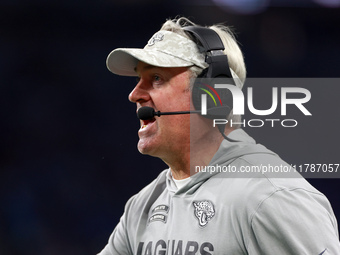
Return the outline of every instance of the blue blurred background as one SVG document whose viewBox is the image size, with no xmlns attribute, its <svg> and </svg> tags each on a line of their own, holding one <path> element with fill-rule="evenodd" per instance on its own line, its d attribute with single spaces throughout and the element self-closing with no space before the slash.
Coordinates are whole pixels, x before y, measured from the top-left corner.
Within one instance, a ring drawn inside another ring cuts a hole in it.
<svg viewBox="0 0 340 255">
<path fill-rule="evenodd" d="M 53 1 L 31 0 L 2 0 L 0 4 L 0 157 L 0 255 L 60 255 L 95 254 L 104 247 L 110 234 L 122 215 L 125 201 L 155 178 L 160 171 L 166 167 L 160 160 L 139 154 L 136 148 L 139 123 L 135 115 L 135 106 L 127 101 L 127 96 L 135 83 L 135 79 L 112 75 L 105 67 L 106 56 L 115 47 L 143 47 L 151 36 L 167 18 L 173 18 L 178 15 L 185 16 L 202 25 L 225 22 L 235 28 L 244 53 L 249 77 L 339 77 L 340 43 L 340 0 L 175 0 L 169 1 L 143 0 L 108 0 L 88 1 L 66 0 Z M 338 96 L 340 88 L 336 87 L 321 98 L 321 103 L 312 106 L 315 113 L 324 104 L 333 111 L 322 111 L 302 132 L 293 130 L 278 133 L 272 129 L 267 132 L 252 129 L 247 131 L 259 142 L 277 152 L 289 163 L 339 163 L 338 111 L 339 107 Z M 340 179 L 309 179 L 309 181 L 328 197 L 339 220 L 340 208 L 338 195 Z M 312 94 L 312 99 L 317 98 L 317 94 Z"/>
</svg>

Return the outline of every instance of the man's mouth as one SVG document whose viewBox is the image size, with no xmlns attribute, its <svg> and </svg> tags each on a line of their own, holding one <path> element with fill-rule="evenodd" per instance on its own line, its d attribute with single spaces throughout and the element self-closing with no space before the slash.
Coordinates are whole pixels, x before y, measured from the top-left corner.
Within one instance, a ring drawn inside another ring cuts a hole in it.
<svg viewBox="0 0 340 255">
<path fill-rule="evenodd" d="M 154 118 L 147 120 L 142 120 L 141 123 L 141 129 L 144 129 L 149 125 L 155 122 L 157 120 Z"/>
</svg>

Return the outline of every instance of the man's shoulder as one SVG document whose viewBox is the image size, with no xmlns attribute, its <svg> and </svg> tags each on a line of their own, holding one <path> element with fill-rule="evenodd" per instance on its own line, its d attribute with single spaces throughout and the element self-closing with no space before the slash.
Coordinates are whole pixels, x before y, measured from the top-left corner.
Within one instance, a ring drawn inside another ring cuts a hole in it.
<svg viewBox="0 0 340 255">
<path fill-rule="evenodd" d="M 169 170 L 168 169 L 164 169 L 166 170 L 161 171 L 159 175 L 150 183 L 141 190 L 137 195 L 142 196 L 155 190 L 156 189 L 164 189 L 164 188 L 166 184 L 166 176 Z"/>
<path fill-rule="evenodd" d="M 285 178 L 283 177 L 275 178 L 275 175 L 259 173 L 250 177 L 242 176 L 239 178 L 230 178 L 222 173 L 212 176 L 205 184 L 207 189 L 218 197 L 220 202 L 235 209 L 240 212 L 245 213 L 249 216 L 257 210 L 263 203 L 267 203 L 273 200 L 280 201 L 299 199 L 303 197 L 307 199 L 317 200 L 325 202 L 325 196 L 311 185 L 310 183 L 301 176 L 298 176 L 294 178 Z"/>
<path fill-rule="evenodd" d="M 159 195 L 163 192 L 166 187 L 166 175 L 169 170 L 165 169 L 150 183 L 142 189 L 136 194 L 132 197 L 131 197 L 129 202 L 130 206 L 138 207 L 141 206 L 145 205 L 146 201 L 152 196 Z"/>
</svg>

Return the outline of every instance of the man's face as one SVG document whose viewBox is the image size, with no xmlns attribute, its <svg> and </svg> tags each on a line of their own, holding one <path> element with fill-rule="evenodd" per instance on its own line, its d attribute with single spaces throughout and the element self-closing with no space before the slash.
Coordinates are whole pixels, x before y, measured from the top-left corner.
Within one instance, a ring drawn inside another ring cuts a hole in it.
<svg viewBox="0 0 340 255">
<path fill-rule="evenodd" d="M 140 80 L 129 96 L 129 100 L 137 104 L 137 111 L 140 107 L 147 106 L 151 107 L 158 111 L 164 112 L 173 111 L 185 111 L 190 110 L 190 91 L 189 87 L 190 79 L 190 72 L 187 67 L 171 68 L 164 68 L 152 66 L 139 61 L 139 63 L 136 70 Z M 184 153 L 189 152 L 190 146 L 190 115 L 186 114 L 182 115 L 173 115 L 156 117 L 151 120 L 141 120 L 140 123 L 141 126 L 138 132 L 139 137 L 138 148 L 141 153 L 159 157 L 165 161 L 176 160 L 176 157 L 184 156 Z"/>
</svg>

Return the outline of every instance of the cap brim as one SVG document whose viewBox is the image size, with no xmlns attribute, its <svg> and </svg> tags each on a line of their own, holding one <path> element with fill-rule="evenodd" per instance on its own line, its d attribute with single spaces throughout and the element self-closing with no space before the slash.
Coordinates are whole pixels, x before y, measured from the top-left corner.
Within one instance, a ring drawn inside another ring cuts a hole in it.
<svg viewBox="0 0 340 255">
<path fill-rule="evenodd" d="M 108 56 L 106 61 L 107 67 L 111 72 L 119 75 L 128 76 L 137 76 L 136 70 L 135 70 L 139 61 L 143 62 L 150 65 L 161 67 L 185 67 L 192 66 L 193 63 L 163 52 L 157 51 L 152 51 L 144 49 L 123 48 L 119 48 L 112 51 Z"/>
</svg>

